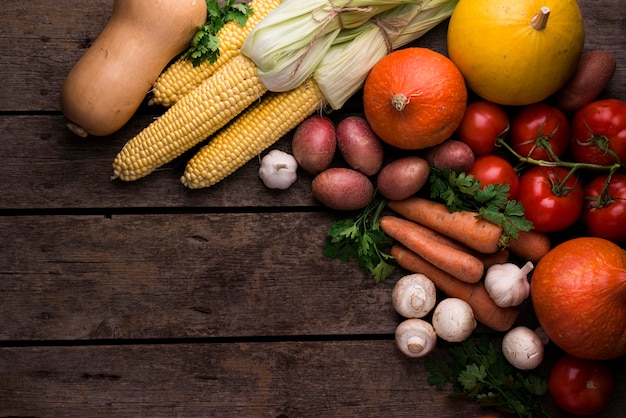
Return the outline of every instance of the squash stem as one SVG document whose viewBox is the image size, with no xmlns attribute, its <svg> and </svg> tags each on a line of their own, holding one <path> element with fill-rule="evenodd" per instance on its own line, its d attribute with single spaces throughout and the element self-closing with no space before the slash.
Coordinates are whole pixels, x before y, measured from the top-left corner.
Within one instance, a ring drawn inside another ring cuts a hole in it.
<svg viewBox="0 0 626 418">
<path fill-rule="evenodd" d="M 399 111 L 402 111 L 408 103 L 409 101 L 405 94 L 399 93 L 393 96 L 392 100 L 392 104 L 395 109 Z"/>
<path fill-rule="evenodd" d="M 544 30 L 546 28 L 548 19 L 550 14 L 550 9 L 547 5 L 540 8 L 539 13 L 534 16 L 531 20 L 531 25 L 535 30 L 540 31 Z"/>
</svg>

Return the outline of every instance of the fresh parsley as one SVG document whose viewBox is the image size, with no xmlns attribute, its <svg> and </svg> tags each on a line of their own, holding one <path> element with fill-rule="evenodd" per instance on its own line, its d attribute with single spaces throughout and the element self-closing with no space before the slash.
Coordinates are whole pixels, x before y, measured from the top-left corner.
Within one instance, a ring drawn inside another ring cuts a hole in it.
<svg viewBox="0 0 626 418">
<path fill-rule="evenodd" d="M 366 208 L 355 218 L 337 220 L 333 221 L 331 226 L 327 233 L 327 237 L 323 252 L 325 256 L 332 258 L 338 258 L 344 263 L 354 259 L 362 267 L 372 274 L 376 283 L 379 283 L 391 275 L 395 270 L 392 256 L 383 252 L 383 247 L 391 245 L 392 241 L 381 229 L 379 221 L 381 213 L 386 204 L 386 200 L 374 198 Z"/>
<path fill-rule="evenodd" d="M 184 55 L 185 59 L 191 60 L 194 66 L 199 66 L 203 61 L 215 62 L 220 55 L 219 46 L 220 40 L 217 35 L 224 25 L 230 21 L 234 20 L 240 25 L 245 27 L 248 17 L 254 13 L 252 9 L 247 3 L 235 3 L 235 0 L 224 0 L 222 6 L 218 0 L 206 0 L 207 6 L 207 19 L 205 23 L 197 32 L 192 39 L 190 46 Z"/>
<path fill-rule="evenodd" d="M 431 173 L 429 178 L 431 198 L 443 201 L 450 211 L 470 211 L 477 212 L 480 217 L 491 222 L 502 226 L 504 234 L 517 239 L 519 232 L 532 230 L 533 224 L 525 218 L 523 205 L 517 201 L 509 199 L 509 184 L 493 184 L 482 187 L 482 183 L 472 175 L 463 172 L 458 173 L 446 168 L 441 169 L 431 166 Z"/>
<path fill-rule="evenodd" d="M 452 395 L 461 397 L 477 402 L 483 406 L 490 407 L 525 418 L 546 417 L 550 416 L 549 412 L 545 410 L 542 401 L 548 389 L 545 370 L 524 371 L 516 369 L 506 359 L 501 351 L 497 349 L 490 337 L 484 335 L 480 337 L 471 337 L 460 343 L 448 345 L 446 349 L 432 355 L 425 363 L 426 370 L 429 374 L 428 383 L 443 391 L 449 383 L 452 389 Z"/>
</svg>

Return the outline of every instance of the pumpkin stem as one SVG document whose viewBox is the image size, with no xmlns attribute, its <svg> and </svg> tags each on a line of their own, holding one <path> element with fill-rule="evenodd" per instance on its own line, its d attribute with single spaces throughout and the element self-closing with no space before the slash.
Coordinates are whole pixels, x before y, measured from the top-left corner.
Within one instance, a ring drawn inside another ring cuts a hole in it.
<svg viewBox="0 0 626 418">
<path fill-rule="evenodd" d="M 544 6 L 540 8 L 539 13 L 534 16 L 531 20 L 531 25 L 535 30 L 540 31 L 544 30 L 546 28 L 549 15 L 550 15 L 550 7 Z"/>
<path fill-rule="evenodd" d="M 392 99 L 392 104 L 396 110 L 401 111 L 402 111 L 409 102 L 407 96 L 401 93 L 397 93 L 399 94 L 394 95 Z"/>
</svg>

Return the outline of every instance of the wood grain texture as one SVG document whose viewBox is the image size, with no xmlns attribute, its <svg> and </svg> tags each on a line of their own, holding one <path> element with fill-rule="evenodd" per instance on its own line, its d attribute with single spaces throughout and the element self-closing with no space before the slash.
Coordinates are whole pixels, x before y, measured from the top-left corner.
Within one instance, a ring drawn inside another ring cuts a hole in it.
<svg viewBox="0 0 626 418">
<path fill-rule="evenodd" d="M 389 301 L 394 280 L 378 285 L 353 263 L 345 264 L 322 256 L 322 248 L 331 216 L 316 213 L 243 213 L 239 214 L 202 214 L 79 216 L 22 216 L 0 217 L 0 230 L 11 232 L 10 238 L 0 242 L 0 308 L 3 313 L 0 340 L 58 340 L 131 339 L 354 334 L 393 334 L 398 319 Z"/>
<path fill-rule="evenodd" d="M 186 190 L 178 180 L 194 149 L 144 179 L 131 183 L 110 180 L 113 158 L 123 145 L 164 110 L 144 104 L 127 125 L 113 136 L 81 139 L 68 132 L 59 108 L 59 91 L 65 76 L 105 26 L 114 0 L 0 1 L 0 159 L 0 416 L 49 417 L 175 417 L 240 416 L 282 418 L 344 416 L 469 417 L 494 413 L 435 390 L 427 384 L 423 361 L 406 360 L 395 347 L 393 332 L 400 319 L 390 305 L 391 288 L 403 271 L 378 286 L 354 263 L 345 264 L 323 257 L 321 250 L 330 221 L 346 215 L 322 209 L 310 194 L 310 176 L 303 172 L 289 191 L 267 190 L 257 177 L 258 161 L 254 160 L 216 186 L 202 190 Z M 626 100 L 626 30 L 623 0 L 580 0 L 587 30 L 586 49 L 606 49 L 617 56 L 617 72 L 603 96 Z M 618 378 L 615 398 L 602 417 L 618 416 L 626 407 L 626 367 L 623 359 L 614 363 Z M 444 23 L 413 44 L 446 53 Z M 331 118 L 362 111 L 359 93 Z M 290 152 L 290 134 L 278 142 L 275 147 Z M 523 315 L 523 324 L 536 325 L 533 315 Z M 549 347 L 550 357 L 559 351 Z"/>
<path fill-rule="evenodd" d="M 447 395 L 428 385 L 423 360 L 406 360 L 391 341 L 312 341 L 308 342 L 277 342 L 210 344 L 198 343 L 192 344 L 62 347 L 0 348 L 0 368 L 4 371 L 0 389 L 0 412 L 1 416 L 72 417 L 86 418 L 106 416 L 127 417 L 256 417 L 279 418 L 340 417 L 396 417 L 463 418 L 498 413 Z M 614 402 L 601 417 L 617 417 L 623 410 L 624 402 Z M 624 397 L 626 388 L 622 385 L 617 388 L 616 397 Z M 615 371 L 625 372 L 623 361 Z M 567 417 L 547 405 L 558 417 Z"/>
</svg>

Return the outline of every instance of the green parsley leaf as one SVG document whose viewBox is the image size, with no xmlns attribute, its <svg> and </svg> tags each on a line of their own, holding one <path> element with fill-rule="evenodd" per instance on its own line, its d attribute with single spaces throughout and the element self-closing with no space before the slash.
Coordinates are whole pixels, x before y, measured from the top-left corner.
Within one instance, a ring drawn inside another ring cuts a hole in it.
<svg viewBox="0 0 626 418">
<path fill-rule="evenodd" d="M 430 197 L 443 202 L 451 212 L 458 211 L 469 211 L 476 212 L 481 218 L 502 226 L 504 235 L 517 239 L 520 231 L 530 231 L 533 227 L 532 223 L 525 218 L 523 205 L 517 201 L 508 199 L 510 186 L 506 184 L 492 184 L 484 186 L 473 175 L 462 172 L 458 173 L 446 168 L 440 170 L 431 165 L 429 181 L 431 187 L 430 192 Z"/>
<path fill-rule="evenodd" d="M 354 260 L 372 275 L 376 283 L 380 283 L 395 272 L 394 257 L 384 252 L 383 248 L 392 244 L 392 240 L 381 229 L 379 221 L 380 215 L 386 204 L 386 200 L 375 198 L 369 204 L 356 218 L 333 221 L 327 233 L 327 237 L 323 251 L 323 255 L 332 258 L 338 258 L 344 263 Z"/>
<path fill-rule="evenodd" d="M 241 26 L 245 26 L 247 22 L 248 17 L 253 14 L 252 8 L 247 3 L 235 3 L 235 0 L 226 0 L 222 7 L 217 0 L 206 0 L 207 6 L 207 19 L 197 32 L 192 39 L 190 46 L 183 56 L 184 59 L 191 60 L 195 67 L 206 61 L 210 63 L 214 63 L 220 55 L 219 47 L 220 41 L 218 34 L 225 24 L 234 19 Z"/>
<path fill-rule="evenodd" d="M 546 377 L 547 373 L 542 369 L 527 371 L 518 370 L 511 365 L 489 337 L 484 335 L 480 337 L 471 337 L 460 343 L 446 345 L 444 350 L 431 356 L 424 365 L 429 376 L 427 382 L 442 391 L 450 384 L 453 395 L 463 397 L 477 402 L 483 406 L 496 408 L 500 410 L 514 414 L 522 418 L 549 417 L 549 413 L 544 409 L 542 401 L 548 390 Z"/>
</svg>

